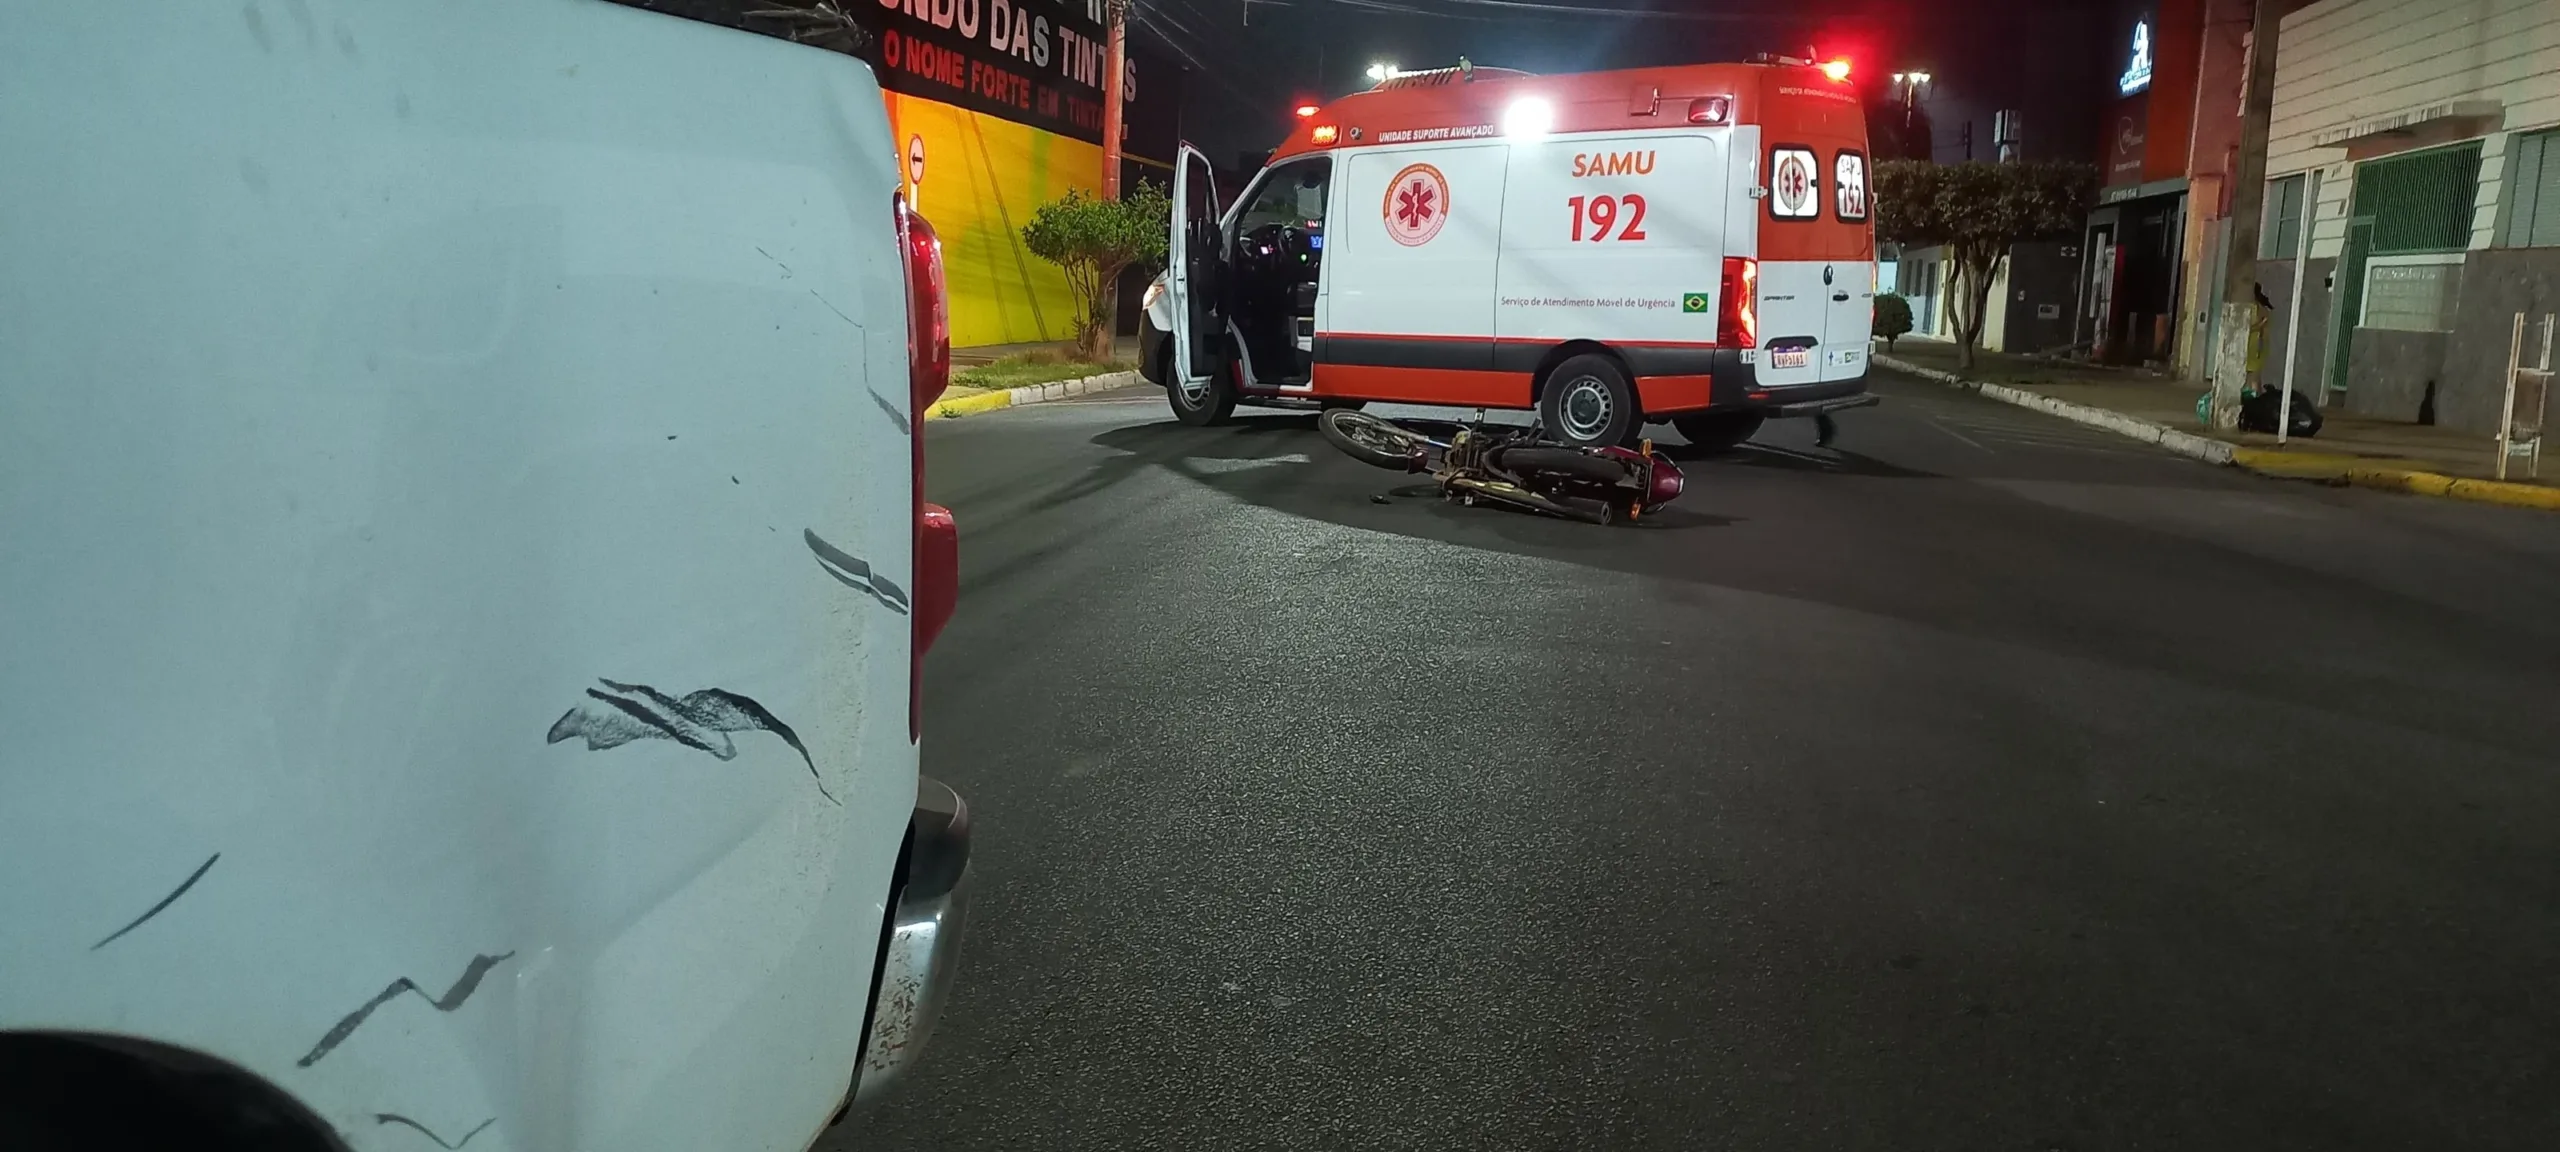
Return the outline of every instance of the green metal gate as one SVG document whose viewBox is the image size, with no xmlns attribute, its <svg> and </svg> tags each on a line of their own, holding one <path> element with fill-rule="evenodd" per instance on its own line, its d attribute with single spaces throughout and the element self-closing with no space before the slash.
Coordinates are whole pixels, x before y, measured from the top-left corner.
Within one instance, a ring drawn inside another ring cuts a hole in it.
<svg viewBox="0 0 2560 1152">
<path fill-rule="evenodd" d="M 2475 141 L 2360 163 L 2355 170 L 2347 231 L 2335 273 L 2334 308 L 2329 332 L 2326 380 L 2331 391 L 2346 390 L 2354 329 L 2361 318 L 2369 257 L 2464 251 L 2468 246 L 2473 222 L 2482 145 Z"/>
</svg>

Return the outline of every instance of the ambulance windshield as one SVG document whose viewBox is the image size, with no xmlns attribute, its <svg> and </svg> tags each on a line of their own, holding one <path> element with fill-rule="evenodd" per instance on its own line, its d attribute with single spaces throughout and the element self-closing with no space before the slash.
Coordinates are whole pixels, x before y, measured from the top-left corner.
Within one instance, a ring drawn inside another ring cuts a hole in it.
<svg viewBox="0 0 2560 1152">
<path fill-rule="evenodd" d="M 1270 171 L 1237 219 L 1235 231 L 1238 236 L 1252 235 L 1257 229 L 1276 224 L 1318 234 L 1324 223 L 1330 162 L 1322 157 L 1288 164 Z"/>
</svg>

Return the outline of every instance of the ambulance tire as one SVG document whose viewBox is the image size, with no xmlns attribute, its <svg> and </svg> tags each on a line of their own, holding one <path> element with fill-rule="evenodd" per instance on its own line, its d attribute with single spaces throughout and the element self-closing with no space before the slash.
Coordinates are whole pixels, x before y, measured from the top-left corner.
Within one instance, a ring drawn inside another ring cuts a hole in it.
<svg viewBox="0 0 2560 1152">
<path fill-rule="evenodd" d="M 1729 451 L 1747 440 L 1765 424 L 1765 415 L 1759 412 L 1737 411 L 1686 414 L 1672 418 L 1673 425 L 1697 451 L 1711 453 Z"/>
<path fill-rule="evenodd" d="M 1585 353 L 1565 360 L 1548 375 L 1539 406 L 1541 424 L 1548 438 L 1579 447 L 1622 446 L 1640 434 L 1643 421 L 1640 404 L 1630 380 L 1611 357 Z"/>
<path fill-rule="evenodd" d="M 1237 393 L 1227 373 L 1214 370 L 1196 394 L 1188 393 L 1176 374 L 1169 349 L 1165 377 L 1169 404 L 1179 423 L 1197 427 L 1218 424 L 1230 418 L 1237 403 Z"/>
</svg>

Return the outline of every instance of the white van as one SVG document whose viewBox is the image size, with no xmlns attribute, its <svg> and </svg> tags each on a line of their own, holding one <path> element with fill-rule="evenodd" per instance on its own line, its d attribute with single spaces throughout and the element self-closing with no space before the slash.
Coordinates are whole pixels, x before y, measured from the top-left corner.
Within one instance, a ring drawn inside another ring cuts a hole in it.
<svg viewBox="0 0 2560 1152">
<path fill-rule="evenodd" d="M 1206 158 L 1186 147 L 1176 176 L 1171 267 L 1149 294 L 1142 368 L 1186 423 L 1215 422 L 1240 402 L 1341 404 L 1376 401 L 1537 410 L 1551 436 L 1585 445 L 1630 442 L 1648 420 L 1667 420 L 1703 446 L 1735 445 L 1771 417 L 1812 415 L 1874 402 L 1864 389 L 1875 280 L 1863 111 L 1840 65 L 1696 65 L 1547 77 L 1477 67 L 1403 74 L 1308 115 L 1223 217 Z"/>
<path fill-rule="evenodd" d="M 923 503 L 922 413 L 948 380 L 947 313 L 934 234 L 906 209 L 881 93 L 867 64 L 840 52 L 609 3 L 442 0 L 0 6 L 0 688 L 0 1149 L 795 1151 L 913 1065 L 950 981 L 969 864 L 969 822 L 953 790 L 919 776 L 916 670 L 957 596 L 956 539 L 949 515 Z"/>
</svg>

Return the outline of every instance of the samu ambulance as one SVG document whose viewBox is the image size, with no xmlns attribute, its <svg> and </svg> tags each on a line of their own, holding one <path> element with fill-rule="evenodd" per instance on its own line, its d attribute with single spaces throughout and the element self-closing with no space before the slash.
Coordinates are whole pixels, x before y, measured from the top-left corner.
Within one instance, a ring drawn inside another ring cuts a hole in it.
<svg viewBox="0 0 2560 1152">
<path fill-rule="evenodd" d="M 1538 411 L 1551 437 L 1582 444 L 1629 443 L 1647 421 L 1668 421 L 1701 446 L 1731 447 L 1772 417 L 1807 416 L 1874 402 L 1865 385 L 1876 275 L 1862 106 L 1841 65 L 1712 64 L 1545 77 L 1471 66 L 1401 74 L 1308 114 L 1223 214 L 1206 157 L 1184 146 L 1176 174 L 1169 270 L 1149 291 L 1141 368 L 1187 424 L 1220 421 L 1240 402 L 1335 405 L 1375 401 Z"/>
</svg>

